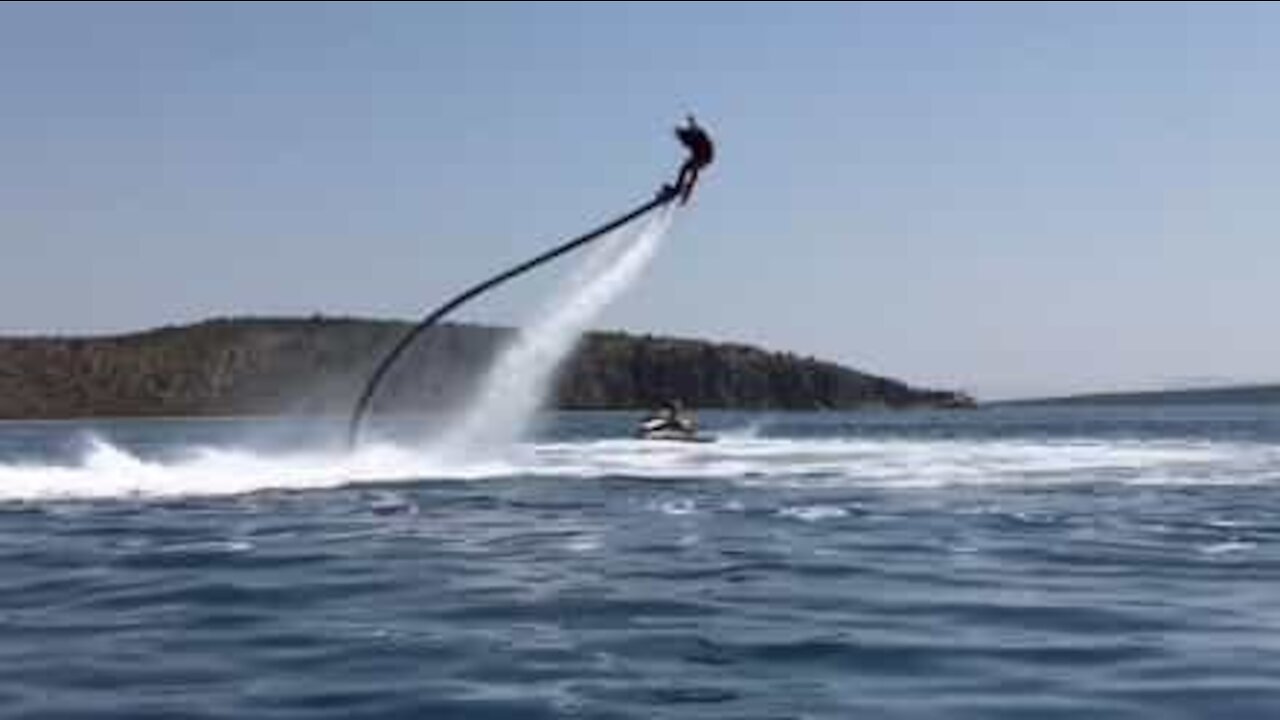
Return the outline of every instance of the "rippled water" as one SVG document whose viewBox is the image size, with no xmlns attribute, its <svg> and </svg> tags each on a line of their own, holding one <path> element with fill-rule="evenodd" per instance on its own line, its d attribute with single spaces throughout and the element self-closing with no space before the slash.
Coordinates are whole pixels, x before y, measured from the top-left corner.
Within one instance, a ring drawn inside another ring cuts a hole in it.
<svg viewBox="0 0 1280 720">
<path fill-rule="evenodd" d="M 341 426 L 310 421 L 0 424 L 0 715 L 5 717 L 234 718 L 850 718 L 1275 718 L 1280 707 L 1280 408 L 1008 409 L 947 413 L 704 416 L 721 441 L 708 445 L 650 444 L 624 439 L 634 414 L 567 414 L 551 417 L 536 441 L 481 462 L 453 466 L 410 444 L 387 442 L 350 456 L 324 447 Z"/>
</svg>

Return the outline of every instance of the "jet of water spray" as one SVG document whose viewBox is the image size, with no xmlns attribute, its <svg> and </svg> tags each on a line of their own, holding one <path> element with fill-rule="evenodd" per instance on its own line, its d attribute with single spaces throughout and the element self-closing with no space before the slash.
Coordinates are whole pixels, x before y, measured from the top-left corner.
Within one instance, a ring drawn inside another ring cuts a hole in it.
<svg viewBox="0 0 1280 720">
<path fill-rule="evenodd" d="M 551 388 L 557 370 L 572 351 L 581 335 L 606 307 L 632 285 L 657 251 L 671 224 L 674 210 L 666 208 L 643 225 L 635 236 L 620 232 L 608 238 L 569 279 L 538 320 L 525 327 L 501 354 L 484 379 L 474 400 L 438 444 L 438 451 L 447 455 L 473 456 L 511 445 L 528 429 Z"/>
</svg>

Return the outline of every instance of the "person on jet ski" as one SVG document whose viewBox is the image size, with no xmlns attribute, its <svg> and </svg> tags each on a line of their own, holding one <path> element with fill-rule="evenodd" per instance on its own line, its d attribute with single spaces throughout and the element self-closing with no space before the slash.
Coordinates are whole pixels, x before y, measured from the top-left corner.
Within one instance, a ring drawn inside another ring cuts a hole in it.
<svg viewBox="0 0 1280 720">
<path fill-rule="evenodd" d="M 644 422 L 642 428 L 645 432 L 675 431 L 692 434 L 696 431 L 696 425 L 693 419 L 684 413 L 682 403 L 677 399 L 670 399 L 663 403 L 656 416 Z"/>
</svg>

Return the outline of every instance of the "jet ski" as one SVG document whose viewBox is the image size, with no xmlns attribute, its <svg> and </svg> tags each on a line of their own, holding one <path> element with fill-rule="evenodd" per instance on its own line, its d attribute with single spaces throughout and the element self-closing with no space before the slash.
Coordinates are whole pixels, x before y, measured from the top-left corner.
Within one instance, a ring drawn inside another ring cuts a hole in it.
<svg viewBox="0 0 1280 720">
<path fill-rule="evenodd" d="M 641 439 L 648 440 L 705 443 L 714 441 L 714 437 L 700 434 L 693 419 L 681 411 L 678 405 L 669 405 L 657 414 L 641 422 L 636 431 L 636 436 Z"/>
<path fill-rule="evenodd" d="M 700 434 L 695 431 L 691 431 L 672 429 L 647 430 L 641 429 L 638 434 L 639 438 L 652 441 L 668 441 L 698 443 L 710 443 L 715 441 L 715 437 Z"/>
</svg>

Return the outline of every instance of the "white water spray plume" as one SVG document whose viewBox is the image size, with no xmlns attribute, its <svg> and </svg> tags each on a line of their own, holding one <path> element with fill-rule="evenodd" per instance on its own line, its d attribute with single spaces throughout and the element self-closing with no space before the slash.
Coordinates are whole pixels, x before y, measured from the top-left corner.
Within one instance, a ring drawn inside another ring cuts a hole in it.
<svg viewBox="0 0 1280 720">
<path fill-rule="evenodd" d="M 501 452 L 526 433 L 551 389 L 558 369 L 569 356 L 582 335 L 603 310 L 631 286 L 654 256 L 671 225 L 674 211 L 668 207 L 642 225 L 635 235 L 620 230 L 605 238 L 561 287 L 534 322 L 523 328 L 502 352 L 481 383 L 473 401 L 469 403 L 435 447 L 439 455 L 472 458 Z"/>
</svg>

